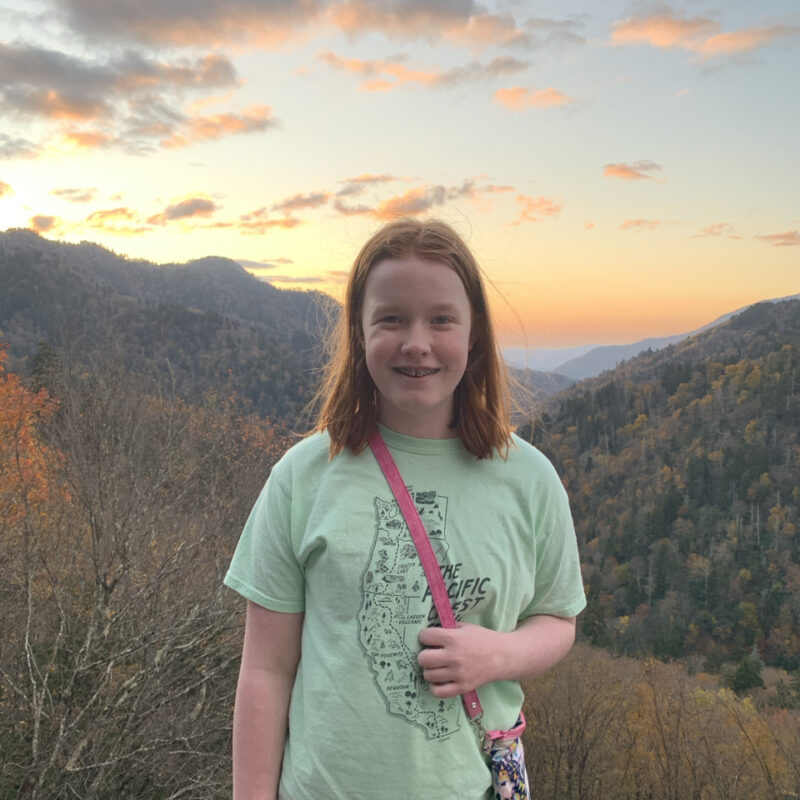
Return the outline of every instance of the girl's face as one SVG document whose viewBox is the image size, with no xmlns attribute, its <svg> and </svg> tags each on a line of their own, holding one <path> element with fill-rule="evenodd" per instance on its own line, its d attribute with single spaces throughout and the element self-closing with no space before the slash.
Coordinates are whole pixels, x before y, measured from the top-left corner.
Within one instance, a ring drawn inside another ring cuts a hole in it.
<svg viewBox="0 0 800 800">
<path fill-rule="evenodd" d="M 454 390 L 463 376 L 471 346 L 472 311 L 465 289 L 457 273 L 447 265 L 410 256 L 380 261 L 367 276 L 363 301 L 362 324 L 367 367 L 378 391 L 378 420 L 389 428 L 403 434 L 424 438 L 448 438 L 455 435 L 451 427 Z"/>
</svg>

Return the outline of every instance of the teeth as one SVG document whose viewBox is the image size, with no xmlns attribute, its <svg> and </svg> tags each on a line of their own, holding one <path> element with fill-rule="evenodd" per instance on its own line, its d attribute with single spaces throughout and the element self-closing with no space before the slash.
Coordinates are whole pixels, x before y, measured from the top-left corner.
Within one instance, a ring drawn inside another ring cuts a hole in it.
<svg viewBox="0 0 800 800">
<path fill-rule="evenodd" d="M 396 369 L 401 373 L 407 376 L 414 377 L 421 377 L 433 374 L 438 370 L 434 369 L 416 369 L 404 367 L 400 367 Z"/>
</svg>

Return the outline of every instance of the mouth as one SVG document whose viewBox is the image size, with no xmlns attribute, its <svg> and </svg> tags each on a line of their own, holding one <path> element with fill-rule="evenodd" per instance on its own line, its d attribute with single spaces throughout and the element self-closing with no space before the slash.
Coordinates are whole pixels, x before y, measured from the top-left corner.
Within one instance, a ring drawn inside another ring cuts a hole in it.
<svg viewBox="0 0 800 800">
<path fill-rule="evenodd" d="M 395 367 L 394 371 L 407 377 L 418 378 L 426 377 L 434 374 L 438 372 L 439 368 L 422 368 L 400 367 Z"/>
</svg>

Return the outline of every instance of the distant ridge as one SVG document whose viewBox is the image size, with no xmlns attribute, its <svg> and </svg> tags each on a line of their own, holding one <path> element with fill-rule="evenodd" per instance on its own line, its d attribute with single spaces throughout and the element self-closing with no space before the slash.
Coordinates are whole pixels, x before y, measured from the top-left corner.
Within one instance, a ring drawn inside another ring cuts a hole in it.
<svg viewBox="0 0 800 800">
<path fill-rule="evenodd" d="M 560 363 L 550 364 L 546 367 L 541 367 L 577 380 L 596 376 L 607 370 L 612 369 L 620 363 L 648 350 L 658 350 L 721 324 L 758 303 L 753 303 L 722 315 L 711 322 L 693 331 L 664 337 L 652 337 L 629 344 L 600 346 L 584 346 L 584 351 Z M 800 299 L 800 293 L 790 296 L 766 300 L 758 302 L 776 303 L 791 300 Z M 536 351 L 531 351 L 531 359 L 532 365 L 536 363 Z M 549 356 L 559 351 L 546 350 L 542 352 Z"/>
</svg>

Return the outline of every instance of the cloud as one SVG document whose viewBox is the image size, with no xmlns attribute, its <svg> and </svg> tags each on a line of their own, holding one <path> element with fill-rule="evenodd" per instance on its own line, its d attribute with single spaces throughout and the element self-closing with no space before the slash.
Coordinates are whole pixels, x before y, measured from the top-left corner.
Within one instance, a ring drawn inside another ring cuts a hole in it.
<svg viewBox="0 0 800 800">
<path fill-rule="evenodd" d="M 4 134 L 0 133 L 0 159 L 10 159 L 33 158 L 39 155 L 41 151 L 39 146 L 25 139 L 19 138 L 12 138 Z"/>
<path fill-rule="evenodd" d="M 521 25 L 510 13 L 491 13 L 473 0 L 438 0 L 432 3 L 421 0 L 342 0 L 331 5 L 326 16 L 329 22 L 352 38 L 364 34 L 379 32 L 391 39 L 424 39 L 430 41 L 445 41 L 470 48 L 475 53 L 490 47 L 536 49 L 552 46 L 560 48 L 585 41 L 575 32 L 581 27 L 578 20 L 529 19 Z"/>
<path fill-rule="evenodd" d="M 411 189 L 401 195 L 395 196 L 381 202 L 373 212 L 378 219 L 387 220 L 404 216 L 417 216 L 425 213 L 445 202 L 447 193 L 444 186 L 422 186 Z"/>
<path fill-rule="evenodd" d="M 247 108 L 240 114 L 226 113 L 189 118 L 177 131 L 161 141 L 161 145 L 168 149 L 182 148 L 192 143 L 220 139 L 226 136 L 247 133 L 262 132 L 278 124 L 273 116 L 271 107 L 264 105 L 254 105 Z"/>
<path fill-rule="evenodd" d="M 527 32 L 519 28 L 513 17 L 509 14 L 502 14 L 480 13 L 472 16 L 461 22 L 457 23 L 445 32 L 445 37 L 452 42 L 466 45 L 474 49 L 481 49 L 492 46 L 509 46 L 530 47 L 533 43 L 533 37 Z"/>
<path fill-rule="evenodd" d="M 0 44 L 0 73 L 3 77 L 0 100 L 3 110 L 27 116 L 78 121 L 113 119 L 118 113 L 116 104 L 144 92 L 166 93 L 189 89 L 202 90 L 234 85 L 236 81 L 235 67 L 225 55 L 211 54 L 193 61 L 183 60 L 172 63 L 145 58 L 138 54 L 130 52 L 103 63 L 29 45 Z"/>
<path fill-rule="evenodd" d="M 282 217 L 274 218 L 270 217 L 266 207 L 262 207 L 251 212 L 241 215 L 236 222 L 236 227 L 243 233 L 249 235 L 261 235 L 273 228 L 291 229 L 304 223 L 303 221 L 289 214 Z"/>
<path fill-rule="evenodd" d="M 472 0 L 440 0 L 434 3 L 422 0 L 343 0 L 332 5 L 328 13 L 328 19 L 338 28 L 351 36 L 375 31 L 379 31 L 390 38 L 414 38 L 419 37 L 431 40 L 438 38 L 444 33 L 468 22 L 481 8 Z"/>
<path fill-rule="evenodd" d="M 410 189 L 403 193 L 381 200 L 374 206 L 363 204 L 353 206 L 346 204 L 338 194 L 333 204 L 335 210 L 346 216 L 371 216 L 381 220 L 388 220 L 404 216 L 418 216 L 432 211 L 436 208 L 449 202 L 465 199 L 475 202 L 481 202 L 492 195 L 516 191 L 510 186 L 499 186 L 492 184 L 479 184 L 475 178 L 469 178 L 462 181 L 461 185 L 448 187 L 443 185 L 421 185 Z M 386 176 L 381 176 L 382 181 Z"/>
<path fill-rule="evenodd" d="M 165 225 L 170 222 L 199 217 L 207 218 L 214 214 L 219 208 L 213 201 L 205 197 L 192 197 L 167 206 L 163 211 L 148 218 L 147 223 L 153 225 Z"/>
<path fill-rule="evenodd" d="M 42 233 L 55 230 L 59 226 L 60 222 L 59 218 L 55 216 L 41 215 L 34 215 L 29 222 L 29 228 L 38 233 Z"/>
<path fill-rule="evenodd" d="M 61 188 L 53 189 L 50 194 L 67 200 L 71 202 L 79 203 L 90 202 L 94 197 L 97 191 L 97 187 L 91 187 L 89 188 Z"/>
<path fill-rule="evenodd" d="M 721 56 L 734 56 L 750 52 L 782 38 L 797 36 L 800 32 L 800 28 L 789 25 L 775 25 L 764 27 L 751 27 L 736 31 L 722 32 L 720 23 L 708 17 L 680 17 L 668 9 L 660 13 L 626 19 L 615 23 L 610 42 L 614 45 L 645 44 L 662 49 L 679 49 L 694 54 L 700 61 Z"/>
<path fill-rule="evenodd" d="M 464 84 L 490 80 L 525 70 L 529 66 L 528 62 L 508 57 L 497 57 L 485 65 L 475 61 L 466 65 L 442 71 L 438 67 L 423 69 L 412 69 L 404 64 L 405 56 L 398 56 L 393 60 L 367 60 L 343 58 L 330 51 L 319 53 L 318 58 L 333 69 L 359 75 L 369 79 L 361 83 L 359 88 L 366 91 L 385 91 L 411 84 L 441 88 L 450 88 Z"/>
<path fill-rule="evenodd" d="M 256 45 L 277 46 L 296 36 L 299 30 L 318 19 L 325 4 L 319 0 L 199 0 L 172 0 L 160 3 L 147 1 L 117 3 L 92 0 L 63 0 L 60 4 L 69 25 L 88 39 L 114 39 L 125 42 L 132 40 L 149 43 L 182 46 L 215 46 L 233 42 Z"/>
<path fill-rule="evenodd" d="M 139 235 L 153 229 L 144 224 L 136 211 L 127 207 L 118 207 L 111 209 L 103 209 L 90 213 L 83 224 L 91 229 L 100 230 L 114 235 L 129 236 Z M 159 220 L 149 224 L 165 224 Z"/>
<path fill-rule="evenodd" d="M 537 222 L 541 221 L 543 217 L 551 217 L 558 216 L 562 210 L 563 206 L 556 201 L 545 197 L 533 197 L 521 194 L 516 197 L 517 202 L 520 206 L 520 211 L 516 220 L 510 224 L 518 225 L 524 222 Z"/>
<path fill-rule="evenodd" d="M 575 101 L 563 93 L 551 87 L 544 89 L 527 89 L 519 86 L 496 90 L 494 96 L 495 100 L 509 109 L 518 111 L 530 108 L 549 108 L 562 106 Z"/>
<path fill-rule="evenodd" d="M 731 224 L 725 222 L 721 222 L 704 227 L 700 234 L 695 234 L 693 238 L 701 238 L 726 236 L 732 239 L 741 239 L 742 237 L 733 233 Z"/>
<path fill-rule="evenodd" d="M 243 268 L 259 270 L 267 270 L 275 268 L 278 265 L 290 265 L 295 263 L 293 259 L 282 257 L 272 259 L 268 259 L 264 261 L 256 261 L 245 259 L 235 259 Z"/>
<path fill-rule="evenodd" d="M 612 163 L 604 165 L 603 170 L 605 176 L 609 178 L 614 178 L 626 181 L 651 180 L 657 181 L 658 179 L 646 173 L 654 171 L 661 171 L 664 169 L 658 164 L 648 160 L 640 160 L 632 164 L 618 163 Z"/>
<path fill-rule="evenodd" d="M 336 197 L 350 196 L 354 196 L 362 194 L 371 186 L 394 181 L 398 179 L 391 175 L 387 174 L 381 174 L 377 175 L 369 174 L 362 174 L 362 175 L 340 181 L 340 183 L 345 183 L 344 187 L 336 191 Z"/>
<path fill-rule="evenodd" d="M 268 275 L 263 277 L 263 279 L 270 283 L 308 284 L 315 284 L 328 282 L 326 278 L 321 276 L 302 276 L 280 275 Z"/>
<path fill-rule="evenodd" d="M 292 212 L 291 211 L 316 208 L 327 203 L 331 195 L 326 192 L 313 192 L 306 195 L 301 194 L 297 194 L 273 205 L 272 210 Z"/>
<path fill-rule="evenodd" d="M 259 132 L 277 124 L 268 105 L 253 105 L 241 111 L 202 116 L 198 108 L 221 99 L 218 93 L 190 105 L 191 111 L 188 115 L 181 110 L 186 94 L 224 89 L 233 90 L 241 84 L 231 60 L 225 55 L 214 53 L 192 58 L 166 60 L 146 57 L 129 51 L 105 60 L 84 59 L 58 52 L 28 45 L 0 43 L 0 111 L 28 120 L 44 120 L 56 126 L 56 138 L 69 148 L 92 149 L 113 146 L 141 155 L 151 152 L 158 146 L 173 148 L 241 133 Z M 2 137 L 0 141 L 0 150 L 25 151 L 25 144 Z"/>
<path fill-rule="evenodd" d="M 62 133 L 62 142 L 70 148 L 80 150 L 101 149 L 109 146 L 113 144 L 117 141 L 115 136 L 106 132 L 98 130 L 88 130 L 68 129 Z"/>
<path fill-rule="evenodd" d="M 796 246 L 800 245 L 800 231 L 795 229 L 781 233 L 762 235 L 758 235 L 754 237 L 761 241 L 774 246 Z"/>
<path fill-rule="evenodd" d="M 11 186 L 7 183 L 0 181 L 0 198 L 13 194 L 13 190 Z"/>
<path fill-rule="evenodd" d="M 636 219 L 629 219 L 625 220 L 620 224 L 619 229 L 624 230 L 653 230 L 663 224 L 664 221 L 638 218 Z"/>
</svg>

